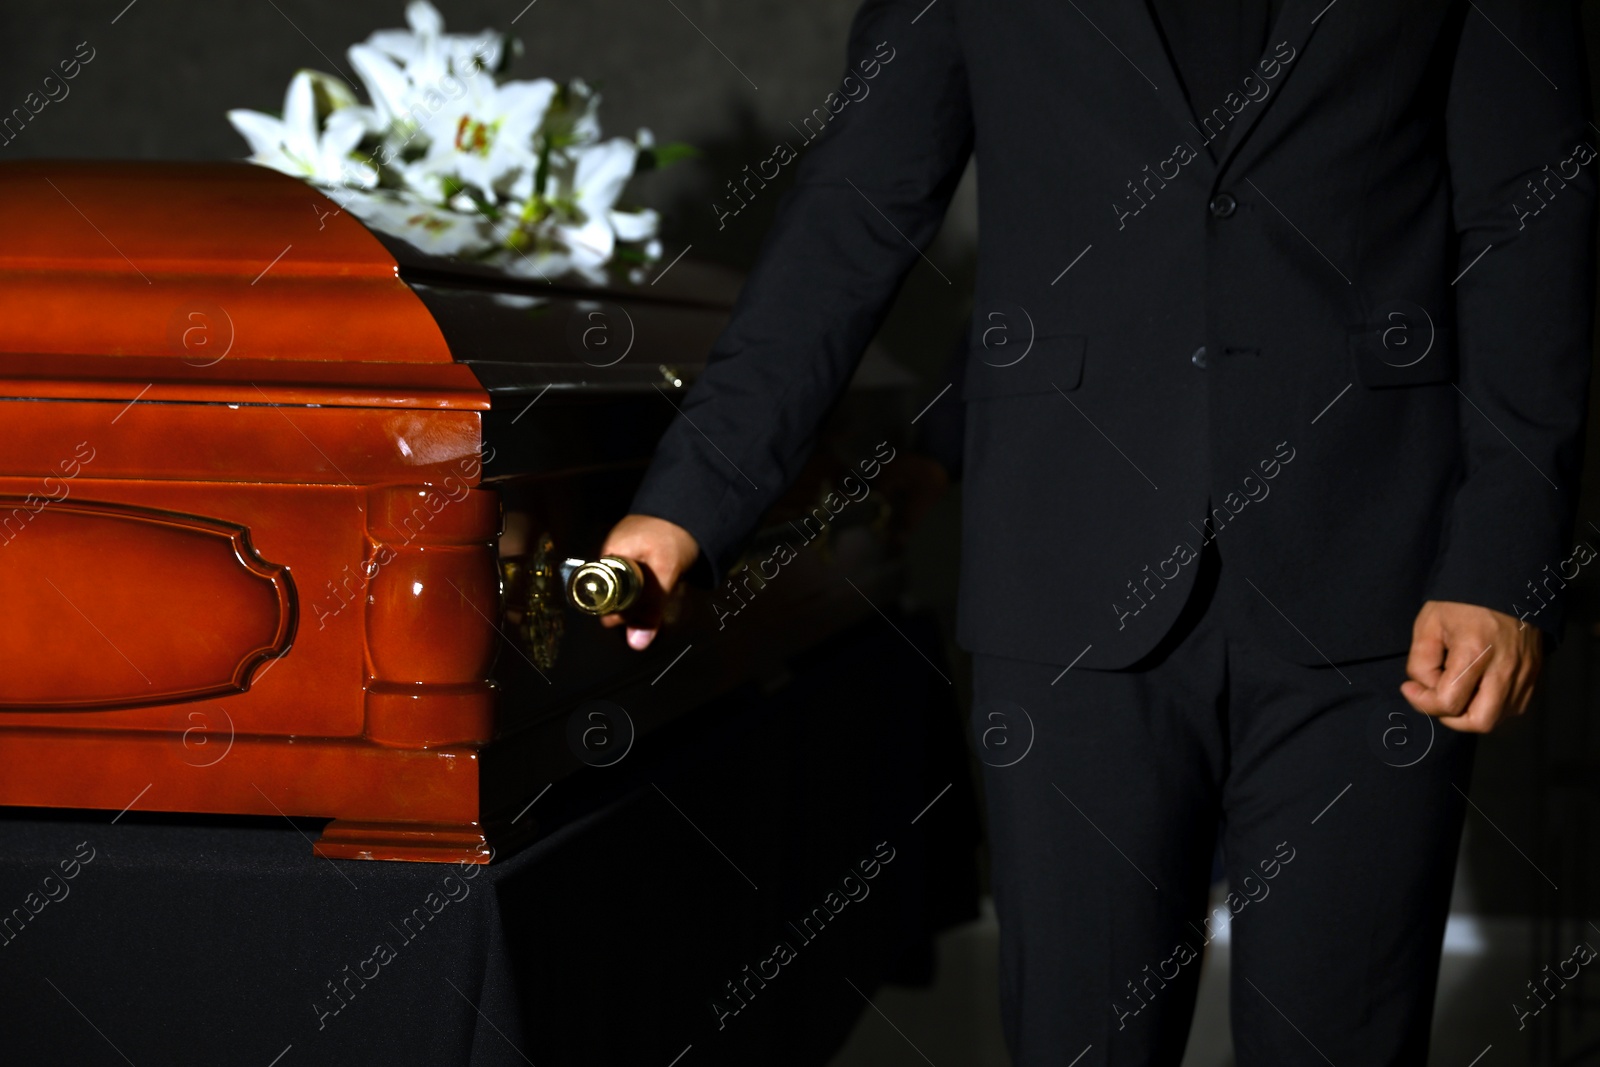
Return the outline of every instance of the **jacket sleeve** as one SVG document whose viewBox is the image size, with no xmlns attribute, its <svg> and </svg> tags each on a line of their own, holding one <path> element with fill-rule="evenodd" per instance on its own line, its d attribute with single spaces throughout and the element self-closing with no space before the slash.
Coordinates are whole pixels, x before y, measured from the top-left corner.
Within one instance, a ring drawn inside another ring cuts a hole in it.
<svg viewBox="0 0 1600 1067">
<path fill-rule="evenodd" d="M 1465 8 L 1446 104 L 1447 151 L 1459 248 L 1455 302 L 1460 374 L 1458 399 L 1464 475 L 1446 520 L 1443 549 L 1427 591 L 1428 598 L 1478 604 L 1526 618 L 1555 638 L 1561 627 L 1559 602 L 1541 609 L 1528 584 L 1539 587 L 1573 555 L 1570 540 L 1578 487 L 1588 393 L 1593 305 L 1596 161 L 1588 115 L 1588 89 L 1581 23 L 1571 0 L 1482 0 Z"/>
<path fill-rule="evenodd" d="M 845 83 L 784 141 L 797 156 L 794 186 L 784 194 L 774 223 L 702 375 L 689 389 L 632 502 L 631 511 L 667 519 L 689 530 L 703 550 L 698 577 L 719 583 L 764 514 L 796 477 L 810 452 L 818 426 L 845 387 L 903 279 L 937 231 L 972 148 L 972 126 L 966 78 L 952 16 L 952 0 L 865 0 L 852 21 Z"/>
</svg>

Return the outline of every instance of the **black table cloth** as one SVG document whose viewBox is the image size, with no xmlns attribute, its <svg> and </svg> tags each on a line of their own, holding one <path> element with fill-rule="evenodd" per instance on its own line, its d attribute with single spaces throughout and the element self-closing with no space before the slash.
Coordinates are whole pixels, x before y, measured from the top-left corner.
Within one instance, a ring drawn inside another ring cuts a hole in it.
<svg viewBox="0 0 1600 1067">
<path fill-rule="evenodd" d="M 319 860 L 310 853 L 318 822 L 129 814 L 0 810 L 0 1063 L 17 1064 L 428 1065 L 825 1064 L 882 980 L 927 980 L 932 933 L 975 914 L 975 818 L 964 744 L 931 623 L 898 617 L 904 637 L 876 618 L 807 657 L 775 693 L 744 689 L 653 737 L 615 766 L 587 770 L 536 801 L 558 830 L 488 867 Z"/>
</svg>

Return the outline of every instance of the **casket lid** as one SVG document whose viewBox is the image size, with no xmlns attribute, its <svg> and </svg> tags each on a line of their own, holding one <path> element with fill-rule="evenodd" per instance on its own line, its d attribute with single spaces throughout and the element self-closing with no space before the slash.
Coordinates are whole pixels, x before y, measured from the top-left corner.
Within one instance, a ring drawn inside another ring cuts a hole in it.
<svg viewBox="0 0 1600 1067">
<path fill-rule="evenodd" d="M 544 277 L 512 273 L 484 263 L 430 255 L 394 234 L 374 233 L 399 263 L 399 273 L 435 319 L 456 361 L 468 365 L 490 394 L 541 394 L 549 387 L 564 393 L 607 393 L 649 391 L 666 383 L 676 388 L 697 376 L 727 322 L 744 279 L 736 270 L 687 257 L 692 246 L 654 264 L 636 280 L 612 270 L 599 282 L 571 273 Z"/>
<path fill-rule="evenodd" d="M 468 369 L 457 365 L 432 316 L 398 275 L 395 259 L 358 221 L 311 187 L 283 174 L 242 163 L 134 163 L 27 161 L 0 165 L 0 392 L 11 395 L 119 398 L 140 387 L 146 399 L 481 408 L 488 400 Z"/>
<path fill-rule="evenodd" d="M 515 278 L 486 266 L 429 256 L 396 237 L 376 235 L 322 192 L 293 177 L 249 164 L 25 161 L 0 166 L 0 397 L 22 397 L 485 409 L 489 392 L 558 386 L 583 389 L 636 389 L 694 374 L 734 303 L 741 279 L 734 272 L 679 257 L 640 283 Z M 630 338 L 635 327 L 648 329 L 647 359 L 602 366 L 569 336 L 602 306 L 611 307 Z"/>
</svg>

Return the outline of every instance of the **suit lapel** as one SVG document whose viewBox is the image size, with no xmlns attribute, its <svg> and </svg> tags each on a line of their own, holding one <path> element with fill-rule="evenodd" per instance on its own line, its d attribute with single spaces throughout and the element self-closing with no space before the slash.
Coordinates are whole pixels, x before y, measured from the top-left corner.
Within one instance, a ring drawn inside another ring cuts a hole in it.
<svg viewBox="0 0 1600 1067">
<path fill-rule="evenodd" d="M 1285 0 L 1269 34 L 1262 59 L 1275 58 L 1281 43 L 1286 42 L 1293 50 L 1291 62 L 1285 64 L 1269 95 L 1263 100 L 1246 104 L 1238 119 L 1230 125 L 1216 153 L 1219 173 L 1227 167 L 1264 113 L 1281 94 L 1288 79 L 1302 62 L 1302 54 L 1321 17 L 1334 7 L 1337 0 Z M 1261 75 L 1258 66 L 1241 73 L 1241 83 L 1245 74 Z"/>
<path fill-rule="evenodd" d="M 1186 95 L 1148 0 L 1067 0 L 1096 31 L 1118 49 L 1172 117 L 1187 130 L 1192 131 L 1219 173 L 1234 157 L 1263 114 L 1282 92 L 1285 83 L 1301 61 L 1301 55 L 1321 18 L 1337 5 L 1337 0 L 1285 0 L 1273 24 L 1261 60 L 1275 56 L 1282 41 L 1293 49 L 1293 58 L 1284 68 L 1265 99 L 1247 104 L 1220 140 L 1207 140 Z M 1260 75 L 1259 65 L 1239 73 L 1241 89 L 1245 75 Z"/>
<path fill-rule="evenodd" d="M 1084 18 L 1119 51 L 1182 129 L 1196 130 L 1195 114 L 1185 96 L 1180 78 L 1169 56 L 1148 0 L 1069 0 Z"/>
</svg>

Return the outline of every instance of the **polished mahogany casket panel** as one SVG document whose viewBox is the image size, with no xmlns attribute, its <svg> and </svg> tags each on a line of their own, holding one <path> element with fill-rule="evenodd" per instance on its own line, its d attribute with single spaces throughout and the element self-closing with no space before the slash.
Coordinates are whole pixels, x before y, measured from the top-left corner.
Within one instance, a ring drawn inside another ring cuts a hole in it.
<svg viewBox="0 0 1600 1067">
<path fill-rule="evenodd" d="M 738 279 L 691 260 L 642 285 L 552 285 L 434 259 L 370 231 L 317 191 L 282 174 L 242 164 L 24 163 L 0 165 L 0 602 L 0 804 L 329 817 L 316 851 L 331 857 L 485 862 L 496 848 L 548 829 L 532 804 L 550 784 L 604 770 L 572 732 L 595 713 L 628 744 L 741 685 L 781 679 L 787 659 L 873 611 L 870 600 L 893 595 L 899 567 L 885 533 L 888 492 L 839 521 L 727 626 L 701 590 L 674 601 L 678 623 L 642 655 L 568 605 L 561 579 L 623 512 L 657 438 L 728 315 Z M 869 361 L 830 423 L 805 479 L 769 518 L 779 528 L 829 491 L 839 472 L 886 440 L 903 445 L 911 379 Z"/>
</svg>

